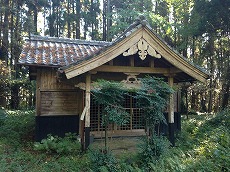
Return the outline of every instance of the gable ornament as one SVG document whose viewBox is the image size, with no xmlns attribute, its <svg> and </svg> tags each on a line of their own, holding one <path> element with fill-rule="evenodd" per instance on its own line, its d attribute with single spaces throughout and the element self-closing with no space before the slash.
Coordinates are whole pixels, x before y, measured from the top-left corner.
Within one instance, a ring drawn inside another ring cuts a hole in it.
<svg viewBox="0 0 230 172">
<path fill-rule="evenodd" d="M 137 77 L 137 75 L 141 74 L 139 73 L 123 73 L 127 75 L 127 76 L 126 80 L 122 80 L 121 83 L 123 83 L 126 88 L 133 89 L 137 89 L 141 87 L 141 82 Z"/>
<path fill-rule="evenodd" d="M 146 58 L 147 54 L 156 58 L 161 58 L 161 55 L 160 54 L 156 52 L 156 50 L 149 45 L 142 37 L 139 41 L 132 46 L 126 51 L 123 54 L 123 56 L 127 56 L 132 55 L 138 53 L 138 54 L 142 61 L 143 60 Z"/>
</svg>

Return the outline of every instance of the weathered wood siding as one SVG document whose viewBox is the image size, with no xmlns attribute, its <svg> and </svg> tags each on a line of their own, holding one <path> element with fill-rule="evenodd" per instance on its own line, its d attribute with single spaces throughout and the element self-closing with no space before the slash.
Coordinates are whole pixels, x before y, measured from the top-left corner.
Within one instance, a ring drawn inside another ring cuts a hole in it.
<svg viewBox="0 0 230 172">
<path fill-rule="evenodd" d="M 41 94 L 41 111 L 42 115 L 76 115 L 78 112 L 78 95 L 76 91 L 42 91 Z"/>
<path fill-rule="evenodd" d="M 44 68 L 37 70 L 37 116 L 45 116 L 66 115 L 78 115 L 80 114 L 82 110 L 82 106 L 83 92 L 79 89 L 75 88 L 75 84 L 78 82 L 77 79 L 65 80 L 60 81 L 57 75 L 57 73 L 55 69 L 49 68 L 46 69 Z"/>
<path fill-rule="evenodd" d="M 71 89 L 75 89 L 74 84 L 75 80 L 77 83 L 76 79 L 69 80 L 65 79 L 67 80 L 64 82 L 59 81 L 57 74 L 57 70 L 48 68 L 47 69 L 43 68 L 45 69 L 38 69 L 37 74 L 38 80 L 40 77 L 40 90 L 56 90 Z"/>
</svg>

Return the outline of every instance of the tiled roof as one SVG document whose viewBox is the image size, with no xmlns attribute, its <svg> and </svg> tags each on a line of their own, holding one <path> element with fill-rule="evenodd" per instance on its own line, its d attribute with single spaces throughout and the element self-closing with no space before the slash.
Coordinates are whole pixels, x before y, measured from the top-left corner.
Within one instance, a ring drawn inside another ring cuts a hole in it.
<svg viewBox="0 0 230 172">
<path fill-rule="evenodd" d="M 94 41 L 76 40 L 65 38 L 42 37 L 40 36 L 33 36 L 30 38 L 26 39 L 24 45 L 23 44 L 23 49 L 18 62 L 19 64 L 32 65 L 56 66 L 58 67 L 63 66 L 67 66 L 72 63 L 84 60 L 86 58 L 95 54 L 99 53 L 100 50 L 107 46 L 111 44 L 112 43 L 100 41 Z"/>
<path fill-rule="evenodd" d="M 167 44 L 157 33 L 155 33 L 143 16 L 141 16 L 132 24 L 119 36 L 112 42 L 96 41 L 77 40 L 65 38 L 44 37 L 38 36 L 33 36 L 29 39 L 26 39 L 24 44 L 23 49 L 18 62 L 20 64 L 26 65 L 47 66 L 52 66 L 61 67 L 61 69 L 66 69 L 79 64 L 95 57 L 100 53 L 107 50 L 112 46 L 114 46 L 121 41 L 133 33 L 141 27 L 145 27 L 162 42 L 182 59 L 199 70 L 209 75 L 209 73 L 202 68 L 190 62 L 174 49 Z"/>
</svg>

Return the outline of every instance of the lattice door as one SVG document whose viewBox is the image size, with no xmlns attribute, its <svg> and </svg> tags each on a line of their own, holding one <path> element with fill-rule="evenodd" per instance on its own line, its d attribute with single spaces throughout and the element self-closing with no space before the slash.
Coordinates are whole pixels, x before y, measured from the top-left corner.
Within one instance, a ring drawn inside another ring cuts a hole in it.
<svg viewBox="0 0 230 172">
<path fill-rule="evenodd" d="M 115 130 L 127 130 L 144 129 L 144 126 L 142 112 L 143 114 L 142 109 L 136 107 L 136 101 L 133 93 L 128 94 L 130 95 L 125 95 L 125 99 L 124 106 L 126 110 L 130 115 L 129 121 L 124 125 L 119 126 L 113 125 L 110 126 L 110 129 Z M 91 102 L 90 112 L 91 116 L 90 118 L 91 124 L 91 131 L 104 131 L 104 128 L 102 124 L 101 107 L 102 106 L 97 105 L 92 99 Z"/>
</svg>

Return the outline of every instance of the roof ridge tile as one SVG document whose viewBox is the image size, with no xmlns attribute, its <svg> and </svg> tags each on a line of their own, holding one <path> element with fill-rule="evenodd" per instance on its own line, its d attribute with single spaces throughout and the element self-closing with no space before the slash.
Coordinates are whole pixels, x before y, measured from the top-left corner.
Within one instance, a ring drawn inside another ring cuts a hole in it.
<svg viewBox="0 0 230 172">
<path fill-rule="evenodd" d="M 37 41 L 53 42 L 60 43 L 66 43 L 79 44 L 96 45 L 101 45 L 105 46 L 107 45 L 111 45 L 111 42 L 104 41 L 90 40 L 74 39 L 70 38 L 58 37 L 40 36 L 41 35 L 31 35 L 31 36 L 26 38 L 26 40 Z"/>
</svg>

